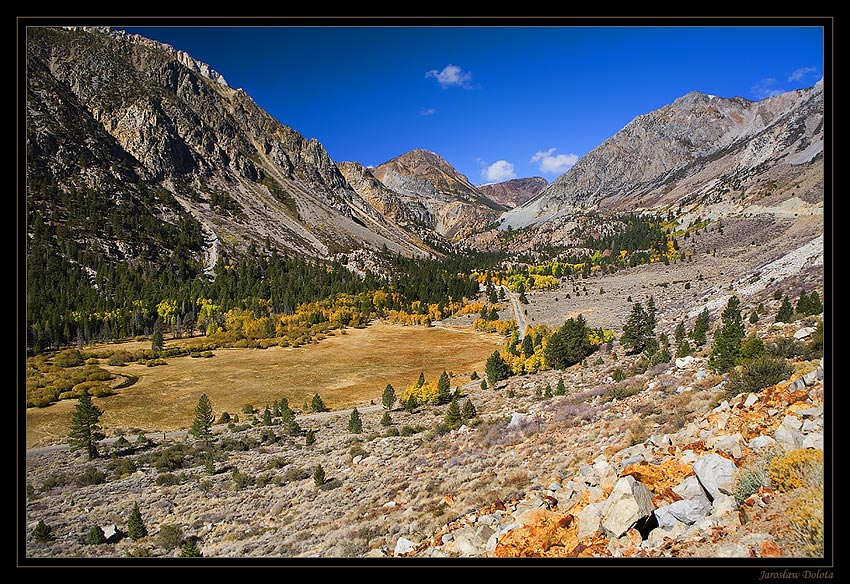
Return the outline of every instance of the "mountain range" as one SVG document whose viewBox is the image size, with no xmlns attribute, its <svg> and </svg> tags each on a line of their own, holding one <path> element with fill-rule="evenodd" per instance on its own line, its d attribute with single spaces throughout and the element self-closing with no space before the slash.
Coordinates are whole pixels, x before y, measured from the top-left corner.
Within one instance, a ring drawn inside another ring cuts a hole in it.
<svg viewBox="0 0 850 584">
<path fill-rule="evenodd" d="M 211 67 L 168 45 L 107 28 L 35 28 L 27 30 L 27 150 L 28 204 L 31 210 L 67 223 L 68 230 L 99 248 L 111 260 L 132 260 L 146 252 L 166 256 L 174 252 L 167 241 L 113 226 L 93 230 L 75 226 L 70 209 L 87 192 L 112 214 L 135 213 L 166 229 L 183 221 L 194 225 L 204 240 L 195 250 L 209 275 L 221 254 L 234 255 L 260 244 L 323 260 L 358 249 L 377 250 L 383 247 L 405 255 L 438 255 L 452 246 L 489 247 L 504 239 L 503 229 L 530 231 L 528 246 L 566 241 L 565 232 L 556 229 L 575 213 L 591 209 L 604 212 L 681 211 L 684 218 L 789 211 L 800 205 L 822 203 L 824 129 L 822 84 L 756 102 L 692 92 L 658 110 L 640 115 L 550 184 L 538 176 L 476 187 L 437 153 L 417 148 L 370 169 L 355 162 L 333 162 L 320 142 L 307 138 L 265 113 L 244 91 L 232 88 Z M 55 184 L 63 198 L 38 187 Z"/>
</svg>

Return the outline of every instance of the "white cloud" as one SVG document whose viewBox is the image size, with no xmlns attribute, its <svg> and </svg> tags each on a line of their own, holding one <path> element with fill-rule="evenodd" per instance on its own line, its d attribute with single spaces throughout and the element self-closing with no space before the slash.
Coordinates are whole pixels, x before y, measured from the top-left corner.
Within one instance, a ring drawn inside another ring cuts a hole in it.
<svg viewBox="0 0 850 584">
<path fill-rule="evenodd" d="M 571 168 L 578 160 L 577 154 L 555 154 L 556 148 L 552 147 L 546 151 L 539 151 L 533 155 L 530 161 L 532 163 L 539 163 L 540 172 L 552 174 L 562 174 Z"/>
<path fill-rule="evenodd" d="M 500 182 L 516 178 L 513 164 L 504 160 L 500 160 L 491 164 L 482 170 L 481 175 L 483 178 L 489 182 Z"/>
<path fill-rule="evenodd" d="M 419 111 L 420 116 L 429 116 L 435 114 L 437 111 L 437 109 L 432 107 L 430 108 L 424 108 Z"/>
<path fill-rule="evenodd" d="M 816 69 L 811 67 L 804 67 L 796 70 L 788 77 L 788 82 L 795 82 L 802 81 L 808 74 L 816 72 Z"/>
<path fill-rule="evenodd" d="M 758 100 L 778 95 L 786 92 L 785 89 L 772 87 L 776 84 L 776 79 L 772 78 L 766 78 L 761 80 L 750 89 L 752 93 Z"/>
<path fill-rule="evenodd" d="M 466 88 L 471 87 L 470 83 L 472 78 L 471 72 L 464 72 L 460 67 L 450 64 L 440 71 L 433 69 L 425 73 L 425 78 L 434 77 L 443 88 L 454 86 Z"/>
</svg>

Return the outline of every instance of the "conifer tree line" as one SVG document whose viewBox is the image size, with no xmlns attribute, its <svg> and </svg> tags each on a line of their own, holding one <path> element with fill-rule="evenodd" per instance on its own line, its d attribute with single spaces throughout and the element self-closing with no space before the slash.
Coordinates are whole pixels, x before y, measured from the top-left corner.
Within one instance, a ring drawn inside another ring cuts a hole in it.
<svg viewBox="0 0 850 584">
<path fill-rule="evenodd" d="M 457 254 L 439 259 L 406 258 L 386 251 L 378 252 L 391 275 L 384 279 L 368 273 L 364 278 L 348 270 L 340 260 L 323 262 L 252 245 L 243 257 L 220 256 L 211 280 L 203 276 L 199 260 L 202 238 L 189 216 L 180 220 L 181 233 L 151 231 L 161 251 L 142 254 L 137 261 L 110 261 L 95 249 L 81 246 L 63 224 L 45 220 L 32 210 L 26 272 L 27 296 L 27 347 L 33 353 L 78 344 L 153 334 L 157 321 L 166 316 L 168 329 L 179 334 L 205 333 L 207 322 L 202 322 L 201 299 L 208 299 L 222 314 L 233 308 L 251 310 L 257 318 L 270 314 L 293 314 L 299 305 L 332 298 L 340 294 L 363 295 L 360 311 L 367 321 L 377 310 L 365 296 L 379 290 L 389 292 L 391 303 L 383 309 L 423 313 L 431 303 L 445 308 L 449 302 L 478 295 L 477 283 L 466 274 L 499 261 L 501 254 Z M 168 244 L 175 246 L 169 253 L 162 250 Z M 154 242 L 139 247 L 154 249 Z"/>
</svg>

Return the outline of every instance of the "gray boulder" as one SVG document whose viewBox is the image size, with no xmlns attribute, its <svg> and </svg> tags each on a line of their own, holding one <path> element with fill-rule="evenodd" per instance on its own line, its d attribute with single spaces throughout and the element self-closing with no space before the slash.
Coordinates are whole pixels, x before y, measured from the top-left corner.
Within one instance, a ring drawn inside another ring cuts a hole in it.
<svg viewBox="0 0 850 584">
<path fill-rule="evenodd" d="M 707 500 L 696 498 L 694 499 L 684 499 L 662 507 L 655 509 L 654 513 L 660 528 L 665 529 L 673 528 L 678 521 L 690 526 L 700 519 L 707 516 L 711 510 Z"/>
<path fill-rule="evenodd" d="M 723 494 L 733 494 L 735 473 L 737 469 L 735 463 L 726 458 L 717 454 L 712 453 L 700 457 L 693 465 L 693 469 L 696 476 L 700 483 L 712 500 Z"/>
<path fill-rule="evenodd" d="M 618 480 L 609 496 L 606 500 L 601 522 L 602 526 L 611 537 L 618 538 L 623 535 L 632 527 L 651 516 L 654 510 L 651 491 L 644 485 L 629 475 Z"/>
</svg>

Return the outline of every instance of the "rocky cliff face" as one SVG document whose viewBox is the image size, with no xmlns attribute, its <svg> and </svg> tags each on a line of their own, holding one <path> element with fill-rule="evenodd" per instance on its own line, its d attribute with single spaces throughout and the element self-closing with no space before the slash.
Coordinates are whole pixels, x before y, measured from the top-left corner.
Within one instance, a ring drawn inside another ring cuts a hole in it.
<svg viewBox="0 0 850 584">
<path fill-rule="evenodd" d="M 272 118 L 240 90 L 233 89 L 208 66 L 165 44 L 105 29 L 72 29 L 30 28 L 27 41 L 28 89 L 28 173 L 32 176 L 64 178 L 59 188 L 102 188 L 102 176 L 122 172 L 122 189 L 163 190 L 203 227 L 208 244 L 208 262 L 216 256 L 212 248 L 219 245 L 235 250 L 270 240 L 274 246 L 317 257 L 361 247 L 387 248 L 407 254 L 424 254 L 417 237 L 390 223 L 352 189 L 322 146 Z M 86 150 L 86 170 L 81 170 L 71 155 Z M 222 212 L 222 200 L 230 212 Z"/>
<path fill-rule="evenodd" d="M 478 186 L 478 190 L 482 192 L 486 197 L 495 202 L 509 208 L 514 208 L 521 205 L 531 199 L 542 191 L 548 185 L 548 181 L 542 177 L 530 177 L 526 178 L 512 179 L 504 182 L 481 185 Z"/>
<path fill-rule="evenodd" d="M 704 216 L 761 211 L 766 199 L 772 209 L 791 199 L 809 203 L 823 203 L 823 173 L 824 107 L 822 82 L 813 87 L 754 102 L 738 97 L 729 99 L 693 92 L 656 111 L 640 116 L 577 162 L 575 166 L 543 190 L 539 196 L 505 215 L 503 226 L 524 227 L 559 218 L 579 209 L 619 210 L 624 211 L 683 207 L 698 209 Z"/>
<path fill-rule="evenodd" d="M 416 205 L 420 204 L 427 209 L 432 218 L 429 226 L 438 233 L 450 239 L 462 237 L 485 228 L 504 211 L 504 207 L 486 197 L 461 174 L 437 154 L 426 150 L 415 149 L 380 165 L 371 171 L 374 177 L 390 189 L 398 193 Z"/>
</svg>

